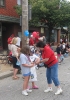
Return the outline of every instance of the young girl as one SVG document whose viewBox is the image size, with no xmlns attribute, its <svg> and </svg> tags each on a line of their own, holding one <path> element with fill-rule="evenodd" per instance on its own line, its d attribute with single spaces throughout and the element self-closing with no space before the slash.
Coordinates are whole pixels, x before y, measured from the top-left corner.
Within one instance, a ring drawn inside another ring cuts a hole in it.
<svg viewBox="0 0 70 100">
<path fill-rule="evenodd" d="M 30 55 L 30 47 L 26 45 L 26 47 L 25 45 L 23 49 L 21 49 L 20 58 L 20 63 L 22 74 L 24 78 L 23 89 L 22 94 L 27 96 L 28 94 L 28 92 L 32 92 L 32 90 L 27 89 L 29 80 L 31 74 L 31 70 L 30 70 L 32 66 L 33 68 L 34 64 L 30 62 L 29 53 Z"/>
<path fill-rule="evenodd" d="M 41 54 L 39 50 L 37 50 L 39 49 L 35 50 L 35 55 L 40 58 L 41 61 L 42 59 Z M 36 68 L 39 67 L 37 68 L 42 67 L 44 66 L 44 63 L 39 63 Z"/>
<path fill-rule="evenodd" d="M 30 80 L 32 83 L 32 89 L 38 89 L 38 86 L 35 85 L 35 81 L 37 81 L 37 77 L 36 68 L 37 65 L 34 65 L 34 67 L 31 67 L 31 75 Z M 39 57 L 34 54 L 32 50 L 31 52 L 30 54 L 30 58 L 31 62 L 34 62 L 35 64 L 35 60 L 37 62 L 39 59 Z"/>
</svg>

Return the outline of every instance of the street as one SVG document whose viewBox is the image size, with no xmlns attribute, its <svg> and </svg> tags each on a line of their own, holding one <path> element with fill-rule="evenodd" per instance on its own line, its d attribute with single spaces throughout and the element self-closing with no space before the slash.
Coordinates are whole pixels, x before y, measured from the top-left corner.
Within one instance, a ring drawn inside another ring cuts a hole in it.
<svg viewBox="0 0 70 100">
<path fill-rule="evenodd" d="M 63 88 L 63 93 L 59 95 L 54 95 L 54 93 L 55 93 L 57 89 L 54 85 L 53 83 L 53 92 L 45 93 L 44 94 L 44 89 L 48 88 L 47 87 L 46 77 L 45 76 L 46 68 L 42 67 L 41 69 L 40 67 L 38 71 L 37 69 L 38 81 L 36 83 L 39 87 L 39 89 L 35 89 L 35 90 L 33 89 L 32 93 L 29 93 L 29 96 L 25 96 L 21 94 L 22 89 L 23 81 L 21 74 L 20 75 L 19 74 L 20 78 L 19 80 L 12 80 L 12 77 L 10 77 L 0 80 L 0 100 L 70 100 L 70 55 L 69 57 L 64 59 L 64 62 L 60 65 L 59 66 L 59 79 L 61 84 L 62 90 Z M 31 83 L 29 83 L 29 86 L 31 86 Z"/>
</svg>

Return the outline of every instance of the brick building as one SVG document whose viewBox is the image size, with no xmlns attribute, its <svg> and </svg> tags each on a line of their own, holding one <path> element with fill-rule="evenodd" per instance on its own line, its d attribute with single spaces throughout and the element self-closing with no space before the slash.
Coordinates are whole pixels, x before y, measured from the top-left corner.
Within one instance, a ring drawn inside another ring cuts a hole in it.
<svg viewBox="0 0 70 100">
<path fill-rule="evenodd" d="M 17 32 L 21 32 L 21 28 L 19 22 L 20 24 L 20 20 L 19 17 L 20 17 L 16 12 L 14 8 L 15 5 L 19 4 L 20 6 L 21 2 L 20 1 L 22 0 L 0 0 L 0 47 L 4 49 L 7 49 L 8 45 L 7 47 L 7 41 L 8 37 L 12 34 L 16 34 L 15 35 L 19 33 Z"/>
</svg>

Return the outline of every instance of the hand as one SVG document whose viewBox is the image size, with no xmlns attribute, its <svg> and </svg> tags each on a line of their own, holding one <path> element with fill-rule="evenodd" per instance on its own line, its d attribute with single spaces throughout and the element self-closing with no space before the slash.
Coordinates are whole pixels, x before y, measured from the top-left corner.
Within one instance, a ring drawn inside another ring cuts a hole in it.
<svg viewBox="0 0 70 100">
<path fill-rule="evenodd" d="M 34 64 L 30 64 L 30 67 L 32 67 L 36 64 L 32 63 Z"/>
</svg>

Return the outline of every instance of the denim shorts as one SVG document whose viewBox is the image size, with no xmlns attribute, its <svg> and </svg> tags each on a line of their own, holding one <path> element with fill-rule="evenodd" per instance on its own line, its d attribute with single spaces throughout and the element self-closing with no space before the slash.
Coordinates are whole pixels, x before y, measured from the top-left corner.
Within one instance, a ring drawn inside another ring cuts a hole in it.
<svg viewBox="0 0 70 100">
<path fill-rule="evenodd" d="M 23 74 L 23 76 L 30 76 L 31 74 L 31 72 L 30 72 L 26 74 Z"/>
</svg>

